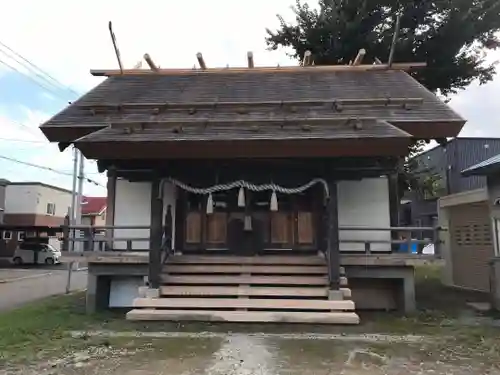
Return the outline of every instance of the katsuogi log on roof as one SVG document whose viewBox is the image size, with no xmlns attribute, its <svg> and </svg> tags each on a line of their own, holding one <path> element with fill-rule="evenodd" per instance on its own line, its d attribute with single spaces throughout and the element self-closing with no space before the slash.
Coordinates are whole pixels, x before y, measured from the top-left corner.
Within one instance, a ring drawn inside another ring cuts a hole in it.
<svg viewBox="0 0 500 375">
<path fill-rule="evenodd" d="M 410 137 L 425 138 L 453 137 L 457 135 L 465 121 L 404 71 L 397 70 L 364 68 L 361 64 L 342 70 L 329 70 L 322 66 L 299 67 L 289 70 L 251 68 L 213 72 L 209 70 L 186 70 L 170 71 L 164 74 L 159 71 L 151 73 L 113 75 L 40 127 L 50 141 L 75 143 L 91 157 L 89 147 L 84 145 L 109 142 L 116 145 L 121 141 L 130 145 L 135 142 L 167 142 L 171 145 L 176 142 L 215 142 L 265 140 L 269 143 L 282 140 L 302 142 L 306 139 L 312 140 L 367 139 L 394 137 L 404 139 L 407 145 Z M 363 123 L 360 129 L 344 124 L 353 122 Z"/>
</svg>

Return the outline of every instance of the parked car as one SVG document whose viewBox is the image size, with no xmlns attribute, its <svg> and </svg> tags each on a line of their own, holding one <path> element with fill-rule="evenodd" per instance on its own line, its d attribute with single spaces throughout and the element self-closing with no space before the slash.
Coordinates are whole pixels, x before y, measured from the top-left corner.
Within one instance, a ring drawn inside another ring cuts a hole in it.
<svg viewBox="0 0 500 375">
<path fill-rule="evenodd" d="M 18 265 L 25 264 L 44 264 L 51 265 L 60 263 L 61 256 L 61 252 L 50 244 L 38 243 L 28 243 L 22 242 L 16 249 L 12 258 L 13 263 Z"/>
</svg>

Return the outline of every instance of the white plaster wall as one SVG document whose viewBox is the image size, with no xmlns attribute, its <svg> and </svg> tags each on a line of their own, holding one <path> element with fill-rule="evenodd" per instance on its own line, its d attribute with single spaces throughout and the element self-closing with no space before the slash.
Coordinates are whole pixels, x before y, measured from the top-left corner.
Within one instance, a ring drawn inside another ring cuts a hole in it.
<svg viewBox="0 0 500 375">
<path fill-rule="evenodd" d="M 152 186 L 151 182 L 132 182 L 122 179 L 117 179 L 116 183 L 114 225 L 147 226 L 151 226 L 151 194 Z M 114 238 L 149 238 L 150 234 L 150 229 L 116 229 L 114 232 Z M 134 250 L 145 250 L 149 248 L 149 240 L 133 241 L 132 246 Z M 126 241 L 114 241 L 114 249 L 126 249 Z"/>
<path fill-rule="evenodd" d="M 360 227 L 371 227 L 386 228 L 390 227 L 389 192 L 388 180 L 385 176 L 378 178 L 368 178 L 360 180 L 348 181 L 340 181 L 338 185 L 338 202 L 339 226 Z M 364 243 L 342 243 L 342 240 L 359 240 L 363 241 L 372 240 L 376 240 L 391 241 L 391 235 L 389 231 L 340 231 L 339 236 L 341 241 L 340 246 L 340 251 L 364 251 Z M 371 251 L 388 251 L 391 247 L 389 243 L 385 244 L 371 244 Z"/>
<path fill-rule="evenodd" d="M 6 196 L 5 213 L 20 214 L 30 214 L 47 215 L 47 203 L 55 203 L 55 217 L 64 217 L 68 213 L 68 209 L 71 205 L 72 196 L 71 192 L 52 188 L 51 187 L 36 184 L 30 185 L 18 185 L 15 184 L 6 186 Z"/>
<path fill-rule="evenodd" d="M 9 185 L 6 187 L 5 210 L 5 214 L 33 214 L 36 212 L 36 208 L 38 199 L 38 191 L 37 186 L 33 185 Z"/>
</svg>

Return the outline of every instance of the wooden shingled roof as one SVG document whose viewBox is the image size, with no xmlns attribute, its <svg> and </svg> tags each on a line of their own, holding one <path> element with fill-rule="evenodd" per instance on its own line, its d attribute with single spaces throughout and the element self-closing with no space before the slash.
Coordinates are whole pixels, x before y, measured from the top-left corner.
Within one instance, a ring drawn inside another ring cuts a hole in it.
<svg viewBox="0 0 500 375">
<path fill-rule="evenodd" d="M 160 69 L 145 55 L 150 69 L 114 70 L 91 71 L 93 75 L 109 77 L 103 82 L 42 125 L 41 129 L 49 140 L 66 144 L 73 143 L 84 152 L 96 158 L 107 158 L 126 147 L 146 157 L 154 157 L 154 153 L 148 156 L 140 147 L 149 144 L 164 153 L 163 143 L 168 143 L 172 156 L 186 153 L 184 146 L 205 143 L 206 155 L 216 153 L 224 142 L 234 141 L 234 150 L 225 150 L 239 155 L 249 141 L 259 141 L 267 145 L 266 153 L 262 154 L 262 147 L 242 156 L 272 156 L 273 141 L 295 142 L 295 148 L 309 155 L 313 143 L 326 150 L 335 143 L 339 154 L 352 151 L 352 147 L 338 141 L 347 140 L 354 142 L 364 139 L 362 148 L 377 139 L 377 152 L 384 152 L 390 145 L 389 140 L 398 144 L 398 153 L 403 155 L 412 137 L 423 138 L 454 137 L 466 122 L 445 104 L 405 72 L 415 64 L 388 64 L 360 65 L 359 61 L 349 66 L 308 66 L 256 68 L 249 57 L 248 68 L 207 68 L 202 58 L 198 57 L 201 69 Z"/>
</svg>

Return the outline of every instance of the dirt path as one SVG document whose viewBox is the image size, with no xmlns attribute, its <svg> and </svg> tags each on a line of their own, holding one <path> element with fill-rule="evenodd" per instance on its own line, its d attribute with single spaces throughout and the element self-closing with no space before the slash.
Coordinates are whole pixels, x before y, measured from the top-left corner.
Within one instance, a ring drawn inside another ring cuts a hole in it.
<svg viewBox="0 0 500 375">
<path fill-rule="evenodd" d="M 75 353 L 68 357 L 26 367 L 13 367 L 0 370 L 0 375 L 35 375 L 82 375 L 99 374 L 122 375 L 300 375 L 321 375 L 340 374 L 344 375 L 381 374 L 393 375 L 442 374 L 462 375 L 487 373 L 491 375 L 500 375 L 497 359 L 487 353 L 472 353 L 462 344 L 449 339 L 443 340 L 433 339 L 415 343 L 359 342 L 311 337 L 305 339 L 299 335 L 284 337 L 254 334 L 231 334 L 202 337 L 194 335 L 157 339 L 132 338 L 116 343 L 106 340 L 104 345 L 90 347 L 82 352 Z"/>
</svg>

